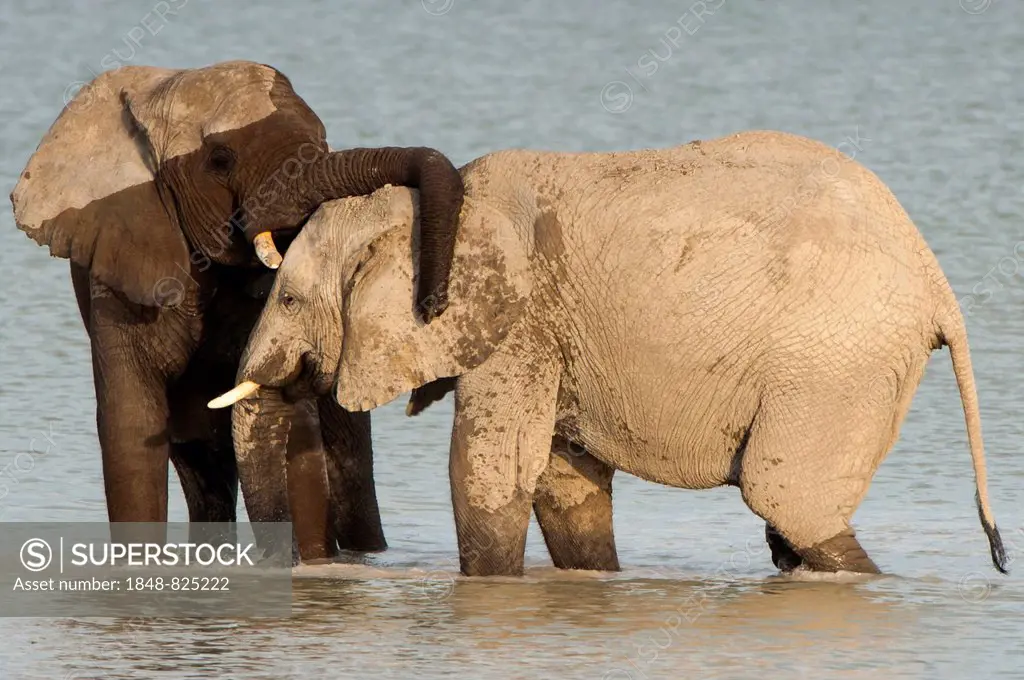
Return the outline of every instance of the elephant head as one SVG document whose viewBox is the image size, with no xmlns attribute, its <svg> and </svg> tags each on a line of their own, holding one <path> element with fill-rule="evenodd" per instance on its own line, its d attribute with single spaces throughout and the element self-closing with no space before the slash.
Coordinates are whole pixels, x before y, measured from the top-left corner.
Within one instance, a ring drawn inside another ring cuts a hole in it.
<svg viewBox="0 0 1024 680">
<path fill-rule="evenodd" d="M 56 256 L 66 258 L 89 269 L 93 277 L 139 304 L 158 305 L 189 286 L 190 274 L 214 264 L 233 266 L 254 264 L 254 251 L 265 265 L 275 268 L 281 262 L 271 234 L 280 231 L 293 232 L 323 201 L 371 192 L 388 183 L 418 187 L 424 193 L 423 275 L 416 305 L 427 321 L 443 311 L 447 303 L 447 280 L 463 188 L 458 172 L 442 154 L 429 148 L 328 149 L 323 124 L 280 72 L 266 65 L 234 60 L 198 69 L 181 70 L 128 66 L 102 74 L 81 90 L 55 121 L 29 161 L 11 195 L 17 226 Z"/>
<path fill-rule="evenodd" d="M 239 370 L 239 387 L 211 403 L 213 407 L 227 406 L 265 386 L 290 389 L 299 384 L 320 395 L 334 388 L 337 401 L 348 410 L 367 411 L 433 381 L 463 374 L 485 361 L 503 341 L 523 314 L 532 290 L 529 248 L 507 215 L 467 196 L 454 252 L 450 309 L 444 317 L 427 326 L 410 315 L 409 300 L 417 274 L 408 255 L 422 249 L 415 236 L 419 212 L 418 192 L 398 187 L 386 187 L 369 196 L 326 202 L 312 217 L 291 246 L 246 349 Z"/>
</svg>

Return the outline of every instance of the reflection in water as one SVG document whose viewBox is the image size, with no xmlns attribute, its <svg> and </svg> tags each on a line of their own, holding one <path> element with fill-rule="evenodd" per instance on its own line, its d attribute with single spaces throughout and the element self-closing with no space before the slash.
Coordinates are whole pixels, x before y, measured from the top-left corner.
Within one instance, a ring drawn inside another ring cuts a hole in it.
<svg viewBox="0 0 1024 680">
<path fill-rule="evenodd" d="M 184 677 L 202 677 L 203 668 L 230 668 L 241 677 L 280 677 L 284 673 L 331 668 L 324 661 L 343 651 L 336 664 L 354 675 L 371 670 L 384 656 L 397 667 L 421 662 L 490 667 L 497 671 L 514 662 L 520 668 L 546 668 L 555 660 L 593 677 L 622 678 L 664 677 L 673 671 L 701 673 L 703 677 L 728 677 L 729 671 L 752 667 L 800 673 L 830 667 L 851 676 L 863 664 L 888 656 L 887 664 L 896 664 L 894 642 L 909 640 L 921 622 L 919 611 L 885 592 L 885 585 L 903 587 L 899 579 L 880 579 L 864 583 L 795 582 L 779 578 L 731 583 L 597 576 L 560 578 L 554 570 L 529 573 L 524 580 L 454 578 L 448 591 L 417 587 L 419 573 L 393 572 L 374 579 L 309 577 L 296 578 L 294 613 L 290 619 L 218 621 L 160 619 L 104 621 L 81 620 L 61 621 L 56 626 L 76 658 L 67 664 L 82 673 L 135 671 L 154 674 L 173 668 Z M 287 645 L 287 659 L 271 651 Z"/>
</svg>

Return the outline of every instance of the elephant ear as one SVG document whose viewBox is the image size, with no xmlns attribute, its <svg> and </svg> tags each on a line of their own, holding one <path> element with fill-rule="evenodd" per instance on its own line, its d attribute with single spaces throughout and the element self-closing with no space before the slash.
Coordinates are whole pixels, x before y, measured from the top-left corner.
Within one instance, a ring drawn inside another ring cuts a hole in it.
<svg viewBox="0 0 1024 680">
<path fill-rule="evenodd" d="M 274 113 L 278 109 L 273 93 L 276 87 L 283 92 L 280 98 L 296 97 L 287 78 L 270 66 L 248 61 L 236 60 L 223 62 L 199 69 L 183 70 L 173 73 L 173 82 L 167 82 L 161 87 L 137 90 L 126 94 L 125 103 L 136 125 L 148 139 L 150 148 L 160 163 L 194 152 L 202 146 L 205 136 L 241 129 Z"/>
<path fill-rule="evenodd" d="M 506 215 L 467 195 L 464 201 L 456 241 L 447 311 L 426 326 L 414 311 L 414 263 L 419 261 L 415 223 L 418 219 L 418 191 L 389 186 L 375 192 L 370 203 L 387 202 L 384 211 L 388 223 L 348 266 L 350 274 L 343 277 L 342 305 L 343 342 L 336 382 L 336 398 L 340 405 L 351 411 L 369 410 L 435 380 L 463 374 L 484 362 L 504 340 L 519 318 L 533 288 L 527 247 L 518 237 L 513 223 Z M 380 209 L 371 206 L 364 220 L 380 219 Z M 355 228 L 366 229 L 365 223 Z"/>
<path fill-rule="evenodd" d="M 147 67 L 125 67 L 102 74 L 83 88 L 66 106 L 29 159 L 11 196 L 17 226 L 39 244 L 48 246 L 51 256 L 66 258 L 88 269 L 93 277 L 139 304 L 161 304 L 161 296 L 182 289 L 189 272 L 189 250 L 177 222 L 172 198 L 157 185 L 149 142 L 126 106 L 127 99 L 155 90 L 177 71 Z"/>
</svg>

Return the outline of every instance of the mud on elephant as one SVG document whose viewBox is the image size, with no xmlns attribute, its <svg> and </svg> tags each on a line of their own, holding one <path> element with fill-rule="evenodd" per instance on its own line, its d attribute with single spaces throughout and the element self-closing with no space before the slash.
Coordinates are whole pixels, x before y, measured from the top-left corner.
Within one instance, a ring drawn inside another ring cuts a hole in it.
<svg viewBox="0 0 1024 680">
<path fill-rule="evenodd" d="M 513 150 L 487 155 L 460 169 L 466 189 L 453 268 L 452 305 L 444 317 L 428 327 L 412 318 L 408 300 L 418 275 L 408 254 L 419 249 L 414 226 L 421 217 L 417 193 L 398 187 L 323 205 L 291 248 L 243 358 L 239 379 L 277 388 L 293 380 L 300 365 L 319 392 L 332 391 L 344 407 L 364 412 L 441 377 L 458 376 L 449 468 L 463 573 L 472 575 L 520 573 L 529 512 L 552 432 L 583 447 L 603 465 L 681 489 L 738 486 L 748 507 L 765 521 L 776 564 L 785 569 L 878 572 L 849 526 L 875 472 L 895 441 L 932 351 L 948 344 L 965 414 L 975 478 L 978 510 L 996 568 L 1004 572 L 1007 559 L 989 506 L 977 395 L 962 315 L 937 260 L 891 192 L 869 170 L 814 140 L 777 132 L 747 132 L 658 151 L 566 154 Z"/>
<path fill-rule="evenodd" d="M 284 520 L 291 515 L 285 497 L 276 497 L 273 505 L 251 505 L 261 474 L 244 455 L 235 463 L 229 414 L 207 411 L 205 402 L 232 385 L 241 353 L 271 283 L 266 275 L 281 262 L 273 238 L 285 244 L 322 201 L 370 192 L 388 183 L 419 188 L 424 196 L 422 284 L 417 293 L 416 311 L 428 321 L 445 310 L 454 233 L 464 189 L 457 171 L 441 153 L 429 148 L 328 149 L 323 124 L 279 71 L 258 63 L 235 61 L 187 71 L 131 66 L 104 73 L 82 89 L 55 121 L 28 162 L 11 196 L 18 227 L 57 257 L 69 259 L 76 296 L 91 343 L 107 509 L 111 522 L 166 522 L 168 460 L 173 461 L 183 484 L 192 522 L 234 521 L 239 474 L 252 521 Z M 289 485 L 295 498 L 310 501 L 295 526 L 304 557 L 320 557 L 337 549 L 376 550 L 386 547 L 373 486 L 368 414 L 348 414 L 329 398 L 305 405 L 289 403 L 268 391 L 262 397 L 262 419 L 249 425 L 275 432 L 262 446 L 280 445 L 287 452 Z"/>
</svg>

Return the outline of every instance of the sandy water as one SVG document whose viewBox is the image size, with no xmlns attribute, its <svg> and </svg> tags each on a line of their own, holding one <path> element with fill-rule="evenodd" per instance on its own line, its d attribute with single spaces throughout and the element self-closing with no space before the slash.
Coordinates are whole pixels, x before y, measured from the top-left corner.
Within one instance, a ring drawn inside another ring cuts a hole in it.
<svg viewBox="0 0 1024 680">
<path fill-rule="evenodd" d="M 1024 353 L 1024 228 L 1020 64 L 1024 59 L 1024 7 L 1004 0 L 936 0 L 796 3 L 708 1 L 705 15 L 685 2 L 610 3 L 598 11 L 586 3 L 411 1 L 383 10 L 374 2 L 294 2 L 288 14 L 269 3 L 175 0 L 165 20 L 154 19 L 150 1 L 31 2 L 0 6 L 0 184 L 5 195 L 69 92 L 111 62 L 193 67 L 231 58 L 250 58 L 280 67 L 327 124 L 331 146 L 428 145 L 442 149 L 458 164 L 502 146 L 592 151 L 664 146 L 756 127 L 804 133 L 849 152 L 887 181 L 925 235 L 959 295 L 972 296 L 968 326 L 981 398 L 993 505 L 1013 559 L 1024 550 L 1023 459 L 1019 454 Z M 401 402 L 375 412 L 378 489 L 390 549 L 359 564 L 299 568 L 295 575 L 295 615 L 290 619 L 126 622 L 94 619 L 0 620 L 0 678 L 178 678 L 407 677 L 730 678 L 785 672 L 784 677 L 1024 677 L 1024 588 L 1019 560 L 1008 578 L 994 574 L 974 509 L 970 460 L 948 352 L 935 353 L 900 439 L 853 520 L 865 547 L 890 576 L 865 582 L 797 582 L 774 575 L 758 521 L 732 489 L 695 492 L 663 488 L 621 474 L 616 477 L 615 520 L 622 574 L 561 574 L 551 567 L 537 529 L 531 526 L 525 579 L 458 579 L 446 464 L 451 399 L 415 419 L 404 419 Z M 6 466 L 0 521 L 105 520 L 88 347 L 71 291 L 67 268 L 15 230 L 9 209 L 0 212 L 0 248 L 7 277 L 0 293 L 0 466 Z M 172 478 L 172 520 L 187 518 L 177 481 Z"/>
</svg>

